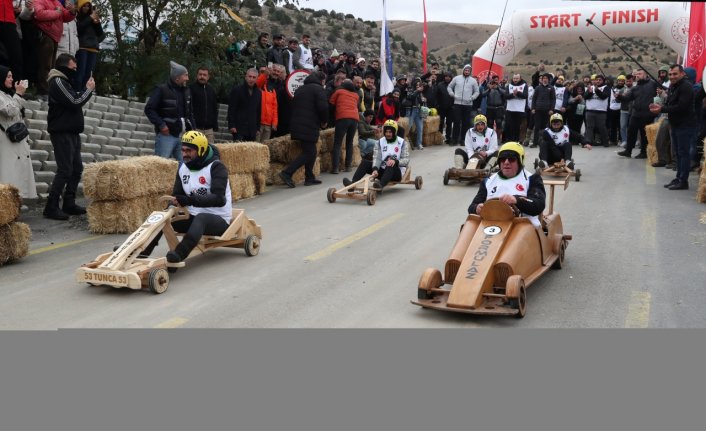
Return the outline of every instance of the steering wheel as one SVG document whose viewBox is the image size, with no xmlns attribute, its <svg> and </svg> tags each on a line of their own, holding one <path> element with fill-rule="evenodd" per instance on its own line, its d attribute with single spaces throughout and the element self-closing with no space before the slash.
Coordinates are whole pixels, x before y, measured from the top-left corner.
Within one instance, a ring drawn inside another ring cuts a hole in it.
<svg viewBox="0 0 706 431">
<path fill-rule="evenodd" d="M 511 209 L 515 217 L 519 217 L 521 216 L 521 212 L 518 207 L 514 204 L 505 204 L 508 205 Z M 490 198 L 485 201 L 500 201 L 500 199 L 498 198 Z"/>
</svg>

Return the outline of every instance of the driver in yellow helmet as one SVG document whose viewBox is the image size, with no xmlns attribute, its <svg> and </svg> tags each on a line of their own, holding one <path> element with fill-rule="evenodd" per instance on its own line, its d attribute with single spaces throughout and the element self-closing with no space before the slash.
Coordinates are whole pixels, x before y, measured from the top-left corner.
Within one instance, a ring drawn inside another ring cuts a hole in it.
<svg viewBox="0 0 706 431">
<path fill-rule="evenodd" d="M 502 145 L 499 150 L 498 157 L 499 171 L 481 182 L 478 192 L 468 209 L 468 214 L 479 214 L 486 200 L 496 198 L 510 205 L 516 205 L 524 217 L 528 217 L 535 227 L 541 227 L 539 217 L 545 208 L 546 200 L 546 194 L 541 176 L 537 174 L 533 174 L 524 169 L 524 149 L 518 142 L 509 142 Z"/>
<path fill-rule="evenodd" d="M 544 130 L 540 144 L 539 159 L 539 168 L 544 168 L 560 161 L 564 161 L 569 169 L 574 169 L 574 165 L 572 157 L 572 144 L 580 144 L 582 148 L 592 149 L 592 146 L 585 140 L 583 135 L 572 130 L 568 126 L 564 125 L 562 114 L 556 113 L 550 117 L 550 126 Z"/>
<path fill-rule="evenodd" d="M 204 234 L 215 236 L 223 234 L 230 224 L 232 217 L 232 209 L 231 190 L 226 166 L 221 162 L 217 149 L 209 144 L 206 136 L 202 132 L 190 131 L 181 136 L 181 148 L 183 160 L 179 165 L 173 189 L 171 204 L 187 209 L 190 215 L 187 220 L 175 221 L 172 225 L 176 232 L 185 233 L 184 237 L 174 250 L 167 252 L 167 262 L 175 263 L 185 260 Z M 143 256 L 149 256 L 161 237 L 161 231 L 142 253 Z"/>
<path fill-rule="evenodd" d="M 464 169 L 468 163 L 470 158 L 474 155 L 480 159 L 478 166 L 479 169 L 484 168 L 488 161 L 497 155 L 498 144 L 497 135 L 493 129 L 487 126 L 488 120 L 482 113 L 474 117 L 473 123 L 473 127 L 468 130 L 465 137 L 465 149 L 456 149 L 454 157 L 454 166 L 459 169 Z"/>
</svg>

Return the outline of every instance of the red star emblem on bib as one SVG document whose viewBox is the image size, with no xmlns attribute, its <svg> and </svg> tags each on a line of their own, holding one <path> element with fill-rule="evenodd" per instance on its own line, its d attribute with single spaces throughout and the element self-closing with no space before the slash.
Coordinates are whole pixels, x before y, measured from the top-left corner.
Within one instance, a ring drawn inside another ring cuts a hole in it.
<svg viewBox="0 0 706 431">
<path fill-rule="evenodd" d="M 520 191 L 521 192 L 525 191 L 524 190 L 524 188 L 521 184 L 517 184 L 516 186 L 516 190 Z"/>
<path fill-rule="evenodd" d="M 206 180 L 204 176 L 200 176 L 202 177 L 199 177 L 199 183 L 203 185 L 206 184 Z"/>
<path fill-rule="evenodd" d="M 569 134 L 567 133 L 565 133 L 564 136 L 566 138 L 568 138 Z"/>
<path fill-rule="evenodd" d="M 399 152 L 399 147 L 395 147 L 394 149 L 396 153 Z"/>
</svg>

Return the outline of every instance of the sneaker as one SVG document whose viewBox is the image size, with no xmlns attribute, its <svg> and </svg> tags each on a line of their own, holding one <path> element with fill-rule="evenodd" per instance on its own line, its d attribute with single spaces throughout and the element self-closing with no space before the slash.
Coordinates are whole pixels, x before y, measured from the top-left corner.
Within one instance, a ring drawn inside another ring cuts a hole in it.
<svg viewBox="0 0 706 431">
<path fill-rule="evenodd" d="M 619 152 L 618 151 L 617 155 L 628 158 L 631 158 L 631 152 L 626 150 L 623 151 Z"/>
<path fill-rule="evenodd" d="M 663 167 L 667 164 L 664 162 L 656 162 L 651 164 L 652 167 Z"/>
<path fill-rule="evenodd" d="M 670 190 L 688 190 L 689 188 L 689 186 L 687 182 L 678 182 L 673 185 L 667 188 Z"/>
<path fill-rule="evenodd" d="M 538 163 L 538 168 L 541 169 L 545 169 L 546 167 L 547 166 L 545 161 L 541 160 Z"/>
<path fill-rule="evenodd" d="M 166 258 L 169 263 L 177 263 L 182 261 L 183 260 L 179 254 L 174 251 L 170 251 L 166 254 Z"/>
<path fill-rule="evenodd" d="M 633 158 L 638 159 L 645 159 L 647 158 L 647 154 L 643 152 L 641 152 Z"/>
<path fill-rule="evenodd" d="M 673 163 L 667 163 L 667 164 L 663 166 L 667 169 L 673 169 L 677 166 Z"/>
<path fill-rule="evenodd" d="M 43 212 L 44 217 L 50 219 L 64 221 L 69 219 L 69 216 L 58 208 L 58 207 L 55 207 L 51 208 L 45 208 Z"/>
<path fill-rule="evenodd" d="M 353 183 L 349 178 L 345 177 L 342 181 L 343 185 L 347 187 L 351 185 Z"/>
<path fill-rule="evenodd" d="M 536 148 L 537 146 L 536 144 L 532 143 L 529 145 L 529 148 Z"/>
<path fill-rule="evenodd" d="M 314 178 L 315 179 L 305 180 L 304 186 L 308 186 L 322 184 L 322 181 Z"/>
<path fill-rule="evenodd" d="M 574 170 L 574 163 L 573 161 L 569 161 L 566 166 L 570 169 L 573 170 Z"/>
<path fill-rule="evenodd" d="M 677 179 L 673 179 L 671 182 L 664 185 L 664 188 L 668 188 L 679 183 L 679 180 Z"/>
<path fill-rule="evenodd" d="M 73 205 L 67 206 L 65 205 L 62 209 L 63 212 L 68 215 L 81 215 L 86 214 L 86 209 L 83 207 L 75 204 Z"/>
<path fill-rule="evenodd" d="M 332 174 L 339 174 L 339 169 L 337 168 L 333 169 L 333 167 L 329 173 Z"/>
<path fill-rule="evenodd" d="M 382 186 L 380 181 L 376 179 L 373 183 L 373 188 L 379 191 L 381 191 L 383 187 Z"/>
<path fill-rule="evenodd" d="M 346 166 L 343 170 L 343 172 L 351 172 L 351 168 L 350 166 Z"/>
<path fill-rule="evenodd" d="M 283 171 L 279 172 L 279 176 L 286 185 L 290 188 L 295 188 L 295 184 L 292 179 L 291 175 Z"/>
</svg>

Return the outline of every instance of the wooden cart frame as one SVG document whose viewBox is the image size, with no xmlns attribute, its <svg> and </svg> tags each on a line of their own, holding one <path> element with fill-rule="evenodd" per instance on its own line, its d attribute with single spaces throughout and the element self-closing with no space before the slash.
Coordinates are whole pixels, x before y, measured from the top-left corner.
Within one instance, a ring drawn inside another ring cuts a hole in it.
<svg viewBox="0 0 706 431">
<path fill-rule="evenodd" d="M 544 183 L 550 186 L 550 204 L 546 214 L 542 214 L 542 228 L 535 228 L 527 218 L 517 216 L 511 207 L 498 200 L 489 200 L 484 204 L 480 215 L 468 215 L 445 266 L 444 274 L 434 268 L 426 268 L 419 281 L 417 299 L 410 302 L 425 308 L 468 314 L 503 315 L 524 317 L 526 310 L 526 289 L 551 268 L 561 269 L 564 265 L 565 251 L 571 236 L 564 234 L 560 215 L 553 212 L 554 187 L 559 186 L 568 187 L 569 176 L 565 176 L 562 180 L 548 180 Z"/>
<path fill-rule="evenodd" d="M 373 186 L 375 178 L 371 176 L 367 175 L 365 177 L 340 189 L 330 188 L 327 191 L 327 200 L 331 203 L 335 203 L 338 198 L 366 201 L 368 205 L 374 205 L 377 199 L 377 195 L 380 191 Z M 408 185 L 414 185 L 417 190 L 421 190 L 423 183 L 423 178 L 418 176 L 411 180 L 411 168 L 407 167 L 405 173 L 399 182 L 391 182 L 387 184 L 386 188 L 399 184 Z"/>
<path fill-rule="evenodd" d="M 570 169 L 564 161 L 557 162 L 543 169 L 539 168 L 539 160 L 540 159 L 536 158 L 534 164 L 535 169 L 536 173 L 544 177 L 566 177 L 567 175 L 575 178 L 576 181 L 579 182 L 582 174 L 580 169 L 576 169 L 574 170 Z M 573 158 L 570 162 L 574 162 Z"/>
<path fill-rule="evenodd" d="M 118 288 L 126 287 L 137 290 L 148 287 L 153 293 L 162 293 L 167 290 L 169 281 L 169 272 L 174 272 L 180 267 L 184 267 L 187 260 L 217 247 L 242 248 L 248 256 L 254 256 L 259 253 L 262 236 L 261 227 L 252 219 L 248 218 L 243 209 L 233 209 L 231 224 L 221 236 L 204 236 L 184 261 L 177 263 L 170 263 L 163 257 L 156 258 L 140 257 L 140 254 L 161 230 L 169 246 L 169 250 L 173 251 L 179 243 L 179 237 L 185 234 L 174 232 L 171 222 L 188 219 L 189 215 L 185 208 L 170 206 L 162 211 L 154 211 L 137 230 L 112 252 L 99 255 L 93 261 L 83 265 L 76 271 L 75 278 L 77 282 L 86 282 L 92 285 L 106 285 Z M 159 200 L 165 204 L 172 198 L 166 195 Z"/>
<path fill-rule="evenodd" d="M 448 185 L 450 180 L 454 180 L 458 182 L 466 182 L 473 183 L 480 182 L 498 170 L 497 163 L 493 162 L 493 160 L 498 160 L 495 157 L 491 158 L 483 169 L 476 168 L 480 162 L 480 159 L 474 155 L 469 160 L 464 170 L 453 167 L 446 170 L 443 177 L 443 184 Z"/>
</svg>

